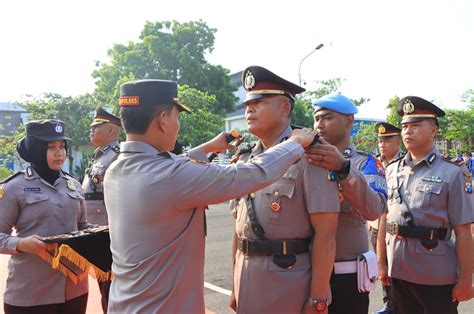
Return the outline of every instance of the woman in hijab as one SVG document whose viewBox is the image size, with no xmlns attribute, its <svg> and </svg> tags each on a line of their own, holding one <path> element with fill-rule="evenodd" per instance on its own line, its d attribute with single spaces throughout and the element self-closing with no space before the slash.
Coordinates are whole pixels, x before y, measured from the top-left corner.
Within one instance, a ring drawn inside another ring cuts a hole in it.
<svg viewBox="0 0 474 314">
<path fill-rule="evenodd" d="M 64 123 L 56 120 L 39 120 L 26 123 L 26 136 L 17 143 L 17 150 L 21 158 L 30 163 L 29 167 L 11 176 L 0 184 L 0 253 L 12 255 L 9 262 L 7 283 L 4 298 L 4 309 L 6 313 L 85 313 L 87 304 L 88 290 L 87 276 L 83 276 L 76 284 L 58 270 L 54 269 L 39 256 L 47 255 L 46 250 L 52 249 L 52 245 L 41 241 L 45 237 L 76 231 L 90 226 L 86 220 L 84 200 L 81 185 L 76 179 L 61 170 L 67 156 L 67 139 L 64 135 Z M 12 235 L 13 228 L 17 234 Z"/>
</svg>

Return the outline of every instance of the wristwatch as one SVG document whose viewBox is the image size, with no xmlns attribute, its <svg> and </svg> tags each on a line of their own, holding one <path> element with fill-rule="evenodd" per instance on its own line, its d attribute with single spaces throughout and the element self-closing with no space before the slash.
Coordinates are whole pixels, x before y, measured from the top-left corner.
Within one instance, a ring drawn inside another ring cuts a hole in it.
<svg viewBox="0 0 474 314">
<path fill-rule="evenodd" d="M 327 308 L 327 298 L 323 300 L 313 299 L 314 298 L 309 298 L 308 301 L 311 306 L 313 310 L 314 311 L 318 312 L 322 312 L 326 310 Z"/>
<path fill-rule="evenodd" d="M 336 175 L 336 179 L 339 181 L 341 181 L 347 178 L 349 174 L 350 170 L 350 160 L 345 160 L 342 165 L 340 169 L 337 171 L 332 172 Z"/>
</svg>

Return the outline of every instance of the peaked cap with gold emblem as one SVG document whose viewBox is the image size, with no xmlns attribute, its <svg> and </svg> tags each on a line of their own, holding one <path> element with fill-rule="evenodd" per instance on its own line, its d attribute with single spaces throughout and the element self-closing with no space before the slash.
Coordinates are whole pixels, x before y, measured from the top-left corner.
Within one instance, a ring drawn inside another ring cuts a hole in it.
<svg viewBox="0 0 474 314">
<path fill-rule="evenodd" d="M 398 114 L 403 117 L 401 123 L 414 122 L 420 121 L 424 119 L 436 119 L 445 115 L 444 111 L 432 103 L 420 97 L 414 96 L 408 96 L 401 99 L 398 104 L 397 109 Z"/>
<path fill-rule="evenodd" d="M 93 126 L 101 124 L 110 123 L 111 123 L 120 127 L 122 127 L 121 120 L 117 117 L 111 114 L 104 109 L 100 107 L 97 107 L 95 111 L 94 119 L 90 126 L 92 127 Z"/>
<path fill-rule="evenodd" d="M 260 66 L 250 66 L 243 71 L 242 78 L 242 84 L 247 92 L 244 102 L 259 99 L 264 97 L 280 95 L 288 97 L 291 101 L 295 101 L 296 95 L 305 91 L 305 89 L 282 78 L 270 71 Z"/>
<path fill-rule="evenodd" d="M 377 136 L 380 138 L 389 137 L 399 135 L 401 134 L 401 129 L 398 128 L 391 124 L 384 122 L 380 122 L 375 125 L 375 129 L 377 132 Z"/>
</svg>

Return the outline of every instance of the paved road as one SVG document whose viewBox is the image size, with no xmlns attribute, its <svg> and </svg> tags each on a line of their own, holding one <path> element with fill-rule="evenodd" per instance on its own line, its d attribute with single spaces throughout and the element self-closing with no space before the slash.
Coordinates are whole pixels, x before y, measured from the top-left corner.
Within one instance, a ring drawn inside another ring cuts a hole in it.
<svg viewBox="0 0 474 314">
<path fill-rule="evenodd" d="M 207 214 L 208 222 L 208 235 L 206 247 L 206 255 L 205 278 L 207 283 L 221 288 L 225 290 L 231 290 L 231 261 L 230 257 L 231 243 L 231 237 L 233 230 L 233 220 L 229 213 L 227 204 L 222 204 L 211 206 Z M 211 289 L 206 288 L 205 293 L 206 307 L 213 312 L 219 313 L 233 313 L 228 307 L 229 296 L 221 292 L 217 292 Z M 100 295 L 95 280 L 89 278 L 90 287 L 88 309 L 87 313 L 101 313 L 100 300 Z M 3 312 L 3 292 L 7 275 L 7 263 L 10 256 L 4 255 L 0 255 L 0 312 Z M 382 305 L 382 295 L 380 285 L 371 293 L 370 300 L 370 311 L 379 309 Z M 474 313 L 474 299 L 468 302 L 463 302 L 458 308 L 460 314 Z"/>
</svg>

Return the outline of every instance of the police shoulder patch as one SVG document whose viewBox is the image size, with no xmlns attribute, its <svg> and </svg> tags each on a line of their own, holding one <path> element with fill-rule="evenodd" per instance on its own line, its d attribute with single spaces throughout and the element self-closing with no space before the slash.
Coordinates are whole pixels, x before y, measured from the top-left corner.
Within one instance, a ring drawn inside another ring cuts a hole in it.
<svg viewBox="0 0 474 314">
<path fill-rule="evenodd" d="M 19 175 L 20 174 L 24 173 L 24 170 L 20 170 L 22 171 L 17 171 L 17 172 L 11 175 L 2 181 L 0 181 L 0 184 L 6 183 L 8 182 Z"/>
<path fill-rule="evenodd" d="M 442 155 L 442 159 L 447 162 L 454 164 L 455 164 L 455 165 L 460 167 L 464 165 L 466 163 L 463 161 L 454 159 L 446 155 Z"/>
</svg>

